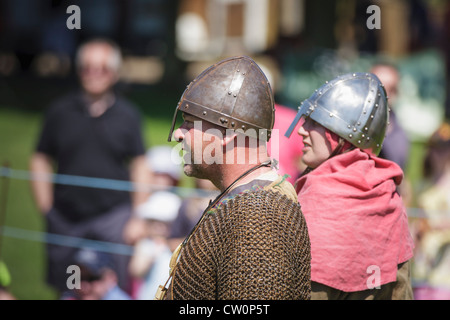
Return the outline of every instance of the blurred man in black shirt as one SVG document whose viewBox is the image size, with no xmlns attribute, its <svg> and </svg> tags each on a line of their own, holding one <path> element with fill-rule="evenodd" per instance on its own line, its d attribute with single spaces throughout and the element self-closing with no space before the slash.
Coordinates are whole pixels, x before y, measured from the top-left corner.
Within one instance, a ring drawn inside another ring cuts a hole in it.
<svg viewBox="0 0 450 320">
<path fill-rule="evenodd" d="M 118 80 L 121 61 L 120 49 L 113 42 L 97 39 L 86 43 L 79 49 L 76 62 L 81 86 L 81 90 L 72 93 L 56 101 L 47 111 L 42 131 L 30 163 L 32 174 L 52 174 L 55 170 L 59 174 L 131 181 L 137 183 L 147 183 L 148 175 L 145 163 L 145 149 L 141 133 L 140 115 L 131 103 L 120 97 L 114 92 L 113 87 Z M 129 220 L 133 206 L 142 202 L 147 197 L 141 192 L 136 192 L 88 187 L 56 184 L 44 179 L 36 179 L 31 183 L 38 209 L 46 216 L 47 232 L 96 240 L 123 243 L 124 227 Z M 61 292 L 66 289 L 67 267 L 72 264 L 77 248 L 49 244 L 47 248 L 48 262 L 48 282 Z M 127 289 L 127 265 L 129 257 L 122 255 L 115 255 L 120 287 Z"/>
</svg>

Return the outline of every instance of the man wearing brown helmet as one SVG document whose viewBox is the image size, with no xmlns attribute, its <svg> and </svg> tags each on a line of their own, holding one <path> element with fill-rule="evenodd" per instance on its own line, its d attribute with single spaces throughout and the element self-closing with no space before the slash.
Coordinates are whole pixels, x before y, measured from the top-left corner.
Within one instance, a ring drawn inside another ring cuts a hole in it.
<svg viewBox="0 0 450 320">
<path fill-rule="evenodd" d="M 176 299 L 310 299 L 310 245 L 306 225 L 292 185 L 277 174 L 267 153 L 266 143 L 270 138 L 274 120 L 274 102 L 272 90 L 263 72 L 251 58 L 243 56 L 223 60 L 205 70 L 185 90 L 177 107 L 169 137 L 169 142 L 174 135 L 184 153 L 184 171 L 186 175 L 209 180 L 222 192 L 206 209 L 195 227 L 175 251 L 171 263 L 170 277 L 157 293 L 157 298 Z M 174 131 L 178 110 L 182 113 L 184 121 L 180 127 Z"/>
</svg>

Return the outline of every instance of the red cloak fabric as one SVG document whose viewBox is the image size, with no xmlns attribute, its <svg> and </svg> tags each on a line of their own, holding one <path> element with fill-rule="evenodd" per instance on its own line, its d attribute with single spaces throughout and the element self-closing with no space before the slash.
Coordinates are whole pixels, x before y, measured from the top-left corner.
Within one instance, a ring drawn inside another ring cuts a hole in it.
<svg viewBox="0 0 450 320">
<path fill-rule="evenodd" d="M 313 281 L 347 292 L 361 291 L 391 282 L 396 281 L 397 265 L 412 258 L 414 244 L 409 231 L 406 210 L 396 188 L 403 179 L 403 173 L 399 166 L 392 162 L 368 154 L 359 149 L 355 149 L 330 158 L 315 169 L 297 180 L 296 189 L 301 206 L 307 222 L 311 243 L 312 264 L 311 275 Z"/>
</svg>

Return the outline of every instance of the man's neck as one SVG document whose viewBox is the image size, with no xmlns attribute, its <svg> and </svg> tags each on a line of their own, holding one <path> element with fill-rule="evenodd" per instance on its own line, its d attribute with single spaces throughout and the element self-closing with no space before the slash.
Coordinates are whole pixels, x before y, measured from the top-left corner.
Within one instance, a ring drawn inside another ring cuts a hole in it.
<svg viewBox="0 0 450 320">
<path fill-rule="evenodd" d="M 114 93 L 110 92 L 107 92 L 101 95 L 92 95 L 86 94 L 84 95 L 86 103 L 86 107 L 89 113 L 92 117 L 98 117 L 100 116 L 108 109 L 113 105 L 115 101 L 115 97 Z"/>
<path fill-rule="evenodd" d="M 232 164 L 228 165 L 223 165 L 222 175 L 219 176 L 222 178 L 217 181 L 213 182 L 219 190 L 223 192 L 227 188 L 239 178 L 239 177 L 257 166 L 256 164 L 249 164 L 245 165 L 241 164 Z M 267 172 L 271 170 L 271 165 L 265 165 L 267 166 L 262 166 L 255 170 L 245 175 L 237 181 L 235 185 L 241 185 L 249 182 L 253 180 L 262 174 Z"/>
</svg>

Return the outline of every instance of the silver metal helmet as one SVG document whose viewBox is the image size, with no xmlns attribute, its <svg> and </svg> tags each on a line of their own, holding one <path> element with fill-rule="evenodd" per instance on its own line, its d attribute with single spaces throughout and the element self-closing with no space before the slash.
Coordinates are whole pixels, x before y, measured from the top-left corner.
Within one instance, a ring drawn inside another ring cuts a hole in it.
<svg viewBox="0 0 450 320">
<path fill-rule="evenodd" d="M 385 135 L 389 117 L 386 92 L 381 82 L 374 74 L 368 73 L 353 73 L 340 76 L 332 80 L 327 82 L 313 93 L 310 97 L 301 103 L 299 110 L 294 120 L 285 134 L 289 138 L 302 116 L 309 117 L 326 128 L 335 133 L 355 146 L 368 152 L 378 155 L 381 149 Z"/>
<path fill-rule="evenodd" d="M 268 141 L 274 124 L 275 114 L 273 93 L 270 85 L 265 75 L 255 61 L 246 56 L 239 56 L 223 60 L 211 66 L 205 70 L 190 83 L 185 90 L 176 108 L 168 140 L 171 141 L 178 111 L 184 112 L 225 128 L 239 131 L 249 136 L 261 138 Z"/>
</svg>

